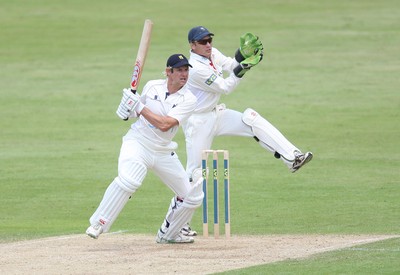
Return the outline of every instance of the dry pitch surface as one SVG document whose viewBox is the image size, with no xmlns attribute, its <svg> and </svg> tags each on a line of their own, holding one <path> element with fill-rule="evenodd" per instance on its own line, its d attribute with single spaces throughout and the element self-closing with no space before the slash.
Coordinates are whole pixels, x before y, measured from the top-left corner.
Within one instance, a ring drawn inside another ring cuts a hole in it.
<svg viewBox="0 0 400 275">
<path fill-rule="evenodd" d="M 194 244 L 157 244 L 154 236 L 111 233 L 104 234 L 97 240 L 92 239 L 85 235 L 74 235 L 0 244 L 0 274 L 186 274 L 208 274 L 290 259 L 304 258 L 318 253 L 346 248 L 358 245 L 400 236 L 342 235 L 278 235 L 256 236 L 232 236 L 229 240 L 222 237 L 220 239 L 197 237 Z"/>
</svg>

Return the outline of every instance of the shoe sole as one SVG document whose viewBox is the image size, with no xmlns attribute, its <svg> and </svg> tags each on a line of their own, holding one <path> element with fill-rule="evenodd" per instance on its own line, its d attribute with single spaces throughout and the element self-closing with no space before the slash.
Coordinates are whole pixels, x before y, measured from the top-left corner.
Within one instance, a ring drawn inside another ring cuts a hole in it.
<svg viewBox="0 0 400 275">
<path fill-rule="evenodd" d="M 97 235 L 89 231 L 86 231 L 86 234 L 90 237 L 94 239 L 98 239 L 99 235 Z"/>
<path fill-rule="evenodd" d="M 172 240 L 167 241 L 168 244 L 183 244 L 194 243 L 194 239 L 192 240 L 183 242 L 179 242 Z"/>
<path fill-rule="evenodd" d="M 305 159 L 301 164 L 301 165 L 291 172 L 293 173 L 297 171 L 306 164 L 312 160 L 313 156 L 314 155 L 310 152 L 309 152 Z"/>
<path fill-rule="evenodd" d="M 181 231 L 182 235 L 191 237 L 196 236 L 197 236 L 197 232 L 193 232 L 192 230 L 192 233 L 184 231 Z"/>
<path fill-rule="evenodd" d="M 98 237 L 92 234 L 87 233 L 88 236 L 94 239 L 97 239 Z"/>
<path fill-rule="evenodd" d="M 173 240 L 157 239 L 156 238 L 156 242 L 160 244 L 183 244 L 194 243 L 194 239 L 188 240 L 190 241 L 181 242 Z"/>
</svg>

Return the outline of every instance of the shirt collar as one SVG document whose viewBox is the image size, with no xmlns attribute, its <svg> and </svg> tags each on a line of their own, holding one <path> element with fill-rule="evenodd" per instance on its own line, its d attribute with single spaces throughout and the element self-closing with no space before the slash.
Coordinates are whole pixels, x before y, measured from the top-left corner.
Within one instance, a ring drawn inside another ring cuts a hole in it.
<svg viewBox="0 0 400 275">
<path fill-rule="evenodd" d="M 167 87 L 167 83 L 168 81 L 166 78 L 165 84 L 165 88 L 166 90 L 169 94 L 168 97 L 172 96 L 176 94 L 178 94 L 183 95 L 185 91 L 185 89 L 187 85 L 186 83 L 181 89 L 180 89 L 176 92 L 172 94 L 169 93 Z"/>
<path fill-rule="evenodd" d="M 193 59 L 200 62 L 205 64 L 209 64 L 209 61 L 211 61 L 207 58 L 191 51 L 190 54 L 190 59 Z"/>
</svg>

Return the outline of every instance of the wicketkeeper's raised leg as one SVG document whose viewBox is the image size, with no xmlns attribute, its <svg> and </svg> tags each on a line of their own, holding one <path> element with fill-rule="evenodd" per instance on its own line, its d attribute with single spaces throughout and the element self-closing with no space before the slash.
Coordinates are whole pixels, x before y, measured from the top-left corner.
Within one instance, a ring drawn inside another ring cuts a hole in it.
<svg viewBox="0 0 400 275">
<path fill-rule="evenodd" d="M 251 127 L 254 136 L 262 147 L 270 151 L 275 154 L 275 157 L 280 158 L 287 165 L 291 172 L 296 172 L 300 168 L 311 160 L 314 155 L 310 152 L 303 153 L 284 137 L 281 132 L 265 119 L 261 116 L 254 110 L 249 108 L 244 111 L 242 118 L 242 121 L 247 125 Z"/>
</svg>

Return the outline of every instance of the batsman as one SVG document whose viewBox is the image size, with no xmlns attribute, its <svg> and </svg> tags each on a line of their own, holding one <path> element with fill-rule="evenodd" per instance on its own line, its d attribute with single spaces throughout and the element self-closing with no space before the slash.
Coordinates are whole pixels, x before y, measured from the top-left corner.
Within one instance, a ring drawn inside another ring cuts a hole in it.
<svg viewBox="0 0 400 275">
<path fill-rule="evenodd" d="M 254 138 L 260 146 L 270 152 L 278 159 L 282 160 L 291 172 L 295 172 L 311 160 L 314 155 L 310 152 L 303 153 L 300 149 L 294 145 L 275 127 L 255 110 L 248 108 L 241 112 L 227 108 L 219 102 L 222 95 L 227 95 L 233 92 L 247 74 L 263 60 L 263 45 L 258 36 L 251 33 L 246 33 L 240 37 L 240 45 L 233 58 L 226 56 L 213 46 L 213 33 L 203 26 L 198 26 L 191 29 L 188 34 L 188 40 L 190 47 L 190 56 L 189 61 L 192 66 L 189 73 L 188 87 L 197 98 L 197 105 L 192 115 L 183 125 L 186 142 L 187 161 L 186 172 L 194 183 L 201 175 L 201 151 L 211 149 L 214 137 L 221 136 L 238 136 Z M 187 226 L 182 229 L 182 233 L 191 236 L 197 234 Z"/>
<path fill-rule="evenodd" d="M 174 193 L 173 204 L 157 233 L 156 243 L 194 243 L 193 237 L 180 234 L 181 229 L 191 218 L 196 208 L 200 207 L 203 199 L 202 182 L 202 177 L 194 184 L 190 184 L 184 168 L 175 152 L 178 145 L 173 139 L 177 132 L 179 127 L 190 115 L 196 105 L 196 99 L 186 86 L 190 65 L 186 57 L 181 54 L 174 54 L 168 58 L 165 71 L 166 79 L 151 80 L 144 86 L 142 94 L 132 93 L 131 89 L 124 89 L 122 98 L 116 113 L 122 120 L 135 119 L 123 139 L 118 160 L 118 174 L 108 187 L 97 209 L 90 218 L 90 224 L 85 233 L 96 240 L 104 232 L 108 232 L 110 228 L 130 198 L 136 197 L 136 192 L 141 186 L 148 171 L 152 170 Z M 151 203 L 158 203 L 154 199 Z"/>
</svg>

